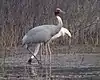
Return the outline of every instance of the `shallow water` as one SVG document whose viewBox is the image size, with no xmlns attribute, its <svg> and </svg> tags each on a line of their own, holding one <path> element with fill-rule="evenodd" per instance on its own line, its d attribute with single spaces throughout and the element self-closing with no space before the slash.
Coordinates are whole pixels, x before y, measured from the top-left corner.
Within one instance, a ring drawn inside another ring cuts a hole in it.
<svg viewBox="0 0 100 80">
<path fill-rule="evenodd" d="M 51 62 L 51 80 L 100 80 L 100 56 L 99 52 L 94 54 L 90 53 L 92 54 L 85 53 L 81 54 L 77 53 L 73 54 L 55 54 L 50 57 L 52 57 Z M 30 55 L 27 51 L 19 51 L 21 52 L 17 51 L 18 52 L 14 51 L 10 51 L 10 54 L 6 54 L 6 56 L 2 55 L 1 57 L 0 55 L 0 64 L 1 62 L 0 69 L 0 80 L 46 80 L 46 75 L 49 74 L 49 70 L 48 66 L 49 64 L 49 56 L 47 56 L 47 60 L 45 60 L 45 55 L 42 55 L 42 62 L 41 60 L 42 64 L 42 68 L 38 65 L 35 59 L 34 59 L 32 64 L 31 65 L 27 64 L 27 60 L 29 59 Z M 39 58 L 39 54 L 37 57 Z M 47 68 L 47 72 L 46 74 L 46 70 Z"/>
<path fill-rule="evenodd" d="M 54 80 L 63 80 L 67 79 L 70 80 L 68 79 L 73 80 L 73 79 L 76 80 L 100 80 L 100 67 L 96 67 L 80 68 L 69 68 L 63 67 L 65 68 L 52 67 L 51 78 Z M 30 66 L 26 65 L 28 66 L 5 66 L 5 73 L 0 73 L 0 80 L 17 80 L 15 79 L 20 80 L 29 80 L 34 79 L 38 80 L 36 79 L 41 80 L 45 80 L 46 75 L 45 70 L 45 68 L 41 68 L 34 66 L 36 67 Z"/>
</svg>

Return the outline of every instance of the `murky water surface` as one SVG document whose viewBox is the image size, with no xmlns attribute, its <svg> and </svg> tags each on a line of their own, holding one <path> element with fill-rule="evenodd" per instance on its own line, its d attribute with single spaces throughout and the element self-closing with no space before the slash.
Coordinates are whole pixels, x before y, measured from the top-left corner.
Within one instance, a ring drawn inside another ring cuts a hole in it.
<svg viewBox="0 0 100 80">
<path fill-rule="evenodd" d="M 83 54 L 76 53 L 74 54 L 55 54 L 50 57 L 52 57 L 51 62 L 51 80 L 100 80 L 100 53 L 90 54 L 87 53 Z M 42 62 L 41 60 L 42 64 L 42 67 L 41 67 L 37 64 L 36 60 L 33 60 L 33 63 L 31 65 L 27 64 L 27 60 L 28 60 L 30 56 L 26 50 L 23 54 L 23 51 L 21 52 L 12 51 L 10 54 L 6 54 L 6 56 L 5 56 L 1 54 L 0 57 L 0 80 L 46 80 L 46 75 L 49 74 L 49 67 L 48 69 L 49 62 L 49 56 L 46 57 L 48 58 L 46 61 L 45 59 L 45 55 L 42 55 Z M 39 54 L 37 57 L 39 58 Z M 46 72 L 47 69 L 47 74 Z M 15 54 L 12 54 L 13 53 Z"/>
</svg>

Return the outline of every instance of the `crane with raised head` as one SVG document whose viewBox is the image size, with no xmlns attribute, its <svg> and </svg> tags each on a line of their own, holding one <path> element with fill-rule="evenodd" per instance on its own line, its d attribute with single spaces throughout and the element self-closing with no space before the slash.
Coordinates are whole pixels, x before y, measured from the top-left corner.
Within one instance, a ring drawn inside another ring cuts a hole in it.
<svg viewBox="0 0 100 80">
<path fill-rule="evenodd" d="M 31 43 L 32 45 L 33 43 L 39 45 L 40 43 L 44 43 L 45 45 L 46 51 L 47 53 L 47 49 L 48 43 L 52 37 L 58 33 L 61 29 L 63 25 L 62 19 L 61 19 L 59 15 L 60 13 L 64 13 L 65 12 L 60 9 L 61 8 L 56 8 L 55 13 L 55 15 L 58 21 L 58 24 L 56 25 L 43 25 L 35 27 L 28 31 L 25 35 L 22 40 L 22 45 L 26 45 L 25 46 L 29 52 L 35 57 L 38 62 L 39 63 L 41 64 L 37 58 L 36 57 L 37 56 L 34 56 L 34 52 L 30 50 L 29 45 L 27 45 Z M 30 57 L 30 59 L 28 61 L 30 64 L 32 60 L 32 57 Z"/>
</svg>

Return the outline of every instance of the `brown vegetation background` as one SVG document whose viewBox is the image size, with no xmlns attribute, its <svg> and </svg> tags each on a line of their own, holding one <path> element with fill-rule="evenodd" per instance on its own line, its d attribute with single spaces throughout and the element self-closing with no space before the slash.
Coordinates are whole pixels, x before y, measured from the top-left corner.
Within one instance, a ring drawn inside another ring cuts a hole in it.
<svg viewBox="0 0 100 80">
<path fill-rule="evenodd" d="M 55 22 L 55 20 L 53 12 L 57 6 L 58 7 L 59 7 L 65 11 L 66 13 L 65 15 L 61 15 L 62 18 L 64 23 L 64 27 L 68 28 L 72 34 L 72 38 L 70 39 L 71 45 L 76 45 L 80 44 L 83 45 L 83 44 L 99 46 L 100 44 L 100 0 L 0 0 L 0 47 L 12 47 L 16 46 L 21 45 L 21 42 L 22 38 L 28 30 L 36 26 L 43 24 L 54 24 Z M 65 37 L 66 38 L 60 38 L 60 39 L 55 41 L 53 44 L 58 43 L 60 44 L 58 45 L 66 45 L 69 43 L 69 39 Z"/>
</svg>

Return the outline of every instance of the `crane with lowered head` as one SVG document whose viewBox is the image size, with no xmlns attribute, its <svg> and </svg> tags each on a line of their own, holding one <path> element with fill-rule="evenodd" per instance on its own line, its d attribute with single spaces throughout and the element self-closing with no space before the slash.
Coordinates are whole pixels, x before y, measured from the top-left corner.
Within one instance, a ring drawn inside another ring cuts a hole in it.
<svg viewBox="0 0 100 80">
<path fill-rule="evenodd" d="M 50 39 L 50 41 L 54 40 L 60 37 L 60 36 L 64 36 L 66 34 L 71 38 L 72 37 L 70 31 L 67 29 L 63 27 L 62 27 L 60 31 Z M 34 60 L 34 56 L 36 56 L 38 54 L 40 47 L 40 46 L 44 45 L 41 43 L 39 44 L 37 44 L 35 48 L 34 55 L 33 57 L 33 54 L 31 57 L 29 61 L 30 64 L 32 61 L 33 58 Z"/>
</svg>

